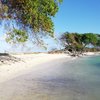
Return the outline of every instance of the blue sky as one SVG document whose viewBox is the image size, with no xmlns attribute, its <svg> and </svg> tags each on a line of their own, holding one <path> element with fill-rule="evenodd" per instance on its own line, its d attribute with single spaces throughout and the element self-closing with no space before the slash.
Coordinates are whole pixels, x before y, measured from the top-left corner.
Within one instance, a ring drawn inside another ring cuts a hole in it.
<svg viewBox="0 0 100 100">
<path fill-rule="evenodd" d="M 60 9 L 59 11 L 53 20 L 55 25 L 55 33 L 60 34 L 63 32 L 69 31 L 70 32 L 76 32 L 83 33 L 87 32 L 100 33 L 100 0 L 63 0 L 63 2 L 61 6 L 60 5 Z"/>
<path fill-rule="evenodd" d="M 100 33 L 100 0 L 63 0 L 63 2 L 60 6 L 60 8 L 58 12 L 54 18 L 53 19 L 53 20 L 55 27 L 54 26 L 55 30 L 55 35 L 60 36 L 62 33 L 67 31 L 72 32 L 76 32 L 83 33 L 87 32 Z M 0 52 L 5 50 L 9 50 L 11 47 L 12 46 L 8 46 L 4 41 L 1 36 L 2 34 L 5 30 L 0 26 L 1 27 L 0 38 L 0 43 L 1 49 L 0 47 Z M 49 38 L 48 40 L 49 46 L 47 47 L 52 48 L 59 46 L 58 47 L 60 46 L 55 43 L 55 42 L 50 40 Z"/>
</svg>

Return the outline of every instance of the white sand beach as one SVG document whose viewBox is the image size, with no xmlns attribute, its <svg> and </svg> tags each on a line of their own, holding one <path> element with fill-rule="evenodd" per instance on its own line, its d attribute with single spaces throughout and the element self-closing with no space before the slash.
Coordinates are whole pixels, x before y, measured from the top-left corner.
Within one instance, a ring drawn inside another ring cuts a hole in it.
<svg viewBox="0 0 100 100">
<path fill-rule="evenodd" d="M 10 54 L 10 55 L 19 59 L 21 59 L 17 62 L 8 61 L 7 63 L 3 64 L 0 65 L 0 83 L 11 79 L 18 76 L 25 74 L 29 72 L 33 69 L 35 70 L 39 68 L 41 68 L 41 64 L 49 62 L 48 63 L 48 65 L 50 61 L 53 61 L 54 64 L 54 60 L 59 60 L 65 58 L 66 60 L 66 62 L 70 60 L 77 58 L 75 57 L 70 56 L 67 54 L 62 54 L 64 53 L 60 54 L 52 54 L 40 53 L 38 54 Z M 91 55 L 95 55 L 99 53 L 88 52 L 83 54 L 87 55 L 89 56 Z"/>
<path fill-rule="evenodd" d="M 11 62 L 7 64 L 0 65 L 0 83 L 8 80 L 21 75 L 27 73 L 33 69 L 35 70 L 39 68 L 41 68 L 41 64 L 46 63 L 44 62 L 48 62 L 58 59 L 65 58 L 66 60 L 66 61 L 71 59 L 73 58 L 65 54 L 46 54 L 40 53 L 42 54 L 21 54 L 11 55 L 17 58 L 19 58 L 22 60 L 20 61 L 12 63 L 13 62 Z"/>
<path fill-rule="evenodd" d="M 19 98 L 17 94 L 19 90 L 19 86 L 16 86 L 17 83 L 21 85 L 20 89 L 22 89 L 22 92 L 20 93 L 24 93 L 26 88 L 24 90 L 24 86 L 26 83 L 28 87 L 27 88 L 30 92 L 30 84 L 32 84 L 32 81 L 28 82 L 30 81 L 24 81 L 29 79 L 30 80 L 35 77 L 39 75 L 36 75 L 40 73 L 37 72 L 41 71 L 45 70 L 45 71 L 50 69 L 50 67 L 56 66 L 54 65 L 58 62 L 55 63 L 56 60 L 66 59 L 66 61 L 68 61 L 74 59 L 74 58 L 69 56 L 65 54 L 46 54 L 40 53 L 42 54 L 23 54 L 11 55 L 17 58 L 19 58 L 22 60 L 17 62 L 12 63 L 12 62 L 8 64 L 4 64 L 0 65 L 0 100 L 33 100 L 35 99 L 31 99 L 27 97 L 25 98 L 22 94 Z M 13 82 L 14 82 L 13 80 L 19 77 L 20 80 L 21 78 L 21 76 L 29 74 L 31 72 L 32 74 L 32 70 L 35 73 L 36 71 L 36 74 L 34 74 L 32 76 L 28 76 L 26 80 L 26 75 L 24 78 L 24 80 L 23 80 L 18 83 L 18 82 L 17 80 L 14 84 Z M 50 66 L 50 64 L 51 64 L 53 65 Z M 9 83 L 10 81 L 10 85 Z M 49 66 L 49 69 L 48 67 Z"/>
<path fill-rule="evenodd" d="M 63 100 L 69 99 L 69 97 L 73 100 L 72 95 L 73 95 L 73 91 L 69 91 L 71 87 L 68 86 L 68 94 L 65 87 L 65 91 L 63 85 L 65 84 L 67 85 L 69 81 L 70 83 L 68 84 L 73 84 L 75 83 L 70 81 L 72 81 L 74 81 L 73 78 L 70 80 L 69 79 L 67 80 L 63 79 L 62 74 L 64 75 L 65 74 L 66 77 L 70 77 L 70 78 L 75 75 L 74 71 L 73 66 L 72 66 L 67 65 L 63 68 L 62 64 L 63 65 L 64 63 L 67 64 L 67 61 L 69 64 L 76 59 L 76 57 L 72 57 L 66 54 L 47 54 L 43 53 L 39 54 L 23 54 L 11 55 L 13 56 L 21 59 L 21 61 L 5 64 L 0 65 L 0 100 L 60 100 L 58 96 L 55 95 L 60 95 L 62 94 Z M 88 55 L 94 55 L 94 53 L 88 53 Z M 66 96 L 67 93 L 68 97 L 68 99 Z M 64 70 L 65 68 L 66 68 L 65 73 Z M 75 84 L 78 85 L 76 82 Z M 61 89 L 59 90 L 56 89 Z M 64 74 L 62 73 L 64 72 Z M 57 92 L 58 90 L 59 92 Z M 60 94 L 58 93 L 62 93 Z M 67 81 L 67 84 L 66 83 Z"/>
</svg>

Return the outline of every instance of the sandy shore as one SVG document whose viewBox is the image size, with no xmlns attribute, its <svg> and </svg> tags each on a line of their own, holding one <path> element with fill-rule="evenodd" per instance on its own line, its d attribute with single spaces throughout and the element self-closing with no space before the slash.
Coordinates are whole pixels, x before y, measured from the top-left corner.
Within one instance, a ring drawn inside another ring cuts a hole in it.
<svg viewBox="0 0 100 100">
<path fill-rule="evenodd" d="M 35 70 L 36 69 L 41 68 L 41 64 L 55 60 L 60 59 L 61 59 L 65 58 L 67 62 L 69 60 L 75 59 L 75 57 L 72 57 L 67 54 L 51 54 L 41 53 L 39 54 L 9 54 L 14 58 L 12 61 L 12 57 L 11 60 L 1 65 L 0 66 L 0 82 L 3 82 L 13 78 L 21 75 L 27 73 L 33 69 Z M 86 52 L 88 53 L 84 53 L 84 55 L 89 56 L 93 55 L 97 55 L 100 54 L 100 53 L 90 52 Z M 18 59 L 18 60 L 16 59 L 17 57 Z M 14 59 L 16 61 L 13 61 Z M 36 67 L 37 66 L 39 67 Z"/>
<path fill-rule="evenodd" d="M 14 55 L 16 54 L 12 54 L 10 55 L 16 58 L 20 59 L 20 60 L 16 62 L 15 60 L 15 62 L 11 61 L 8 61 L 7 63 L 0 65 L 0 82 L 3 82 L 13 78 L 19 76 L 23 74 L 25 74 L 32 70 L 32 69 L 37 70 L 35 69 L 41 68 L 41 64 L 55 60 L 59 59 L 59 60 L 64 58 L 67 62 L 68 61 L 76 58 L 74 57 L 72 57 L 67 54 L 49 54 L 42 53 L 38 54 L 18 54 Z M 84 54 L 89 56 L 99 54 L 97 53 L 87 52 L 89 53 L 84 53 Z M 36 67 L 37 66 L 39 67 Z"/>
<path fill-rule="evenodd" d="M 24 74 L 25 74 L 32 70 L 32 69 L 37 70 L 35 69 L 41 68 L 41 64 L 42 64 L 46 62 L 52 61 L 58 59 L 64 58 L 67 60 L 65 61 L 70 60 L 73 58 L 65 54 L 44 54 L 40 53 L 42 54 L 23 54 L 11 55 L 14 57 L 21 59 L 21 61 L 15 62 L 13 63 L 0 65 L 0 83 L 11 79 L 21 75 Z"/>
<path fill-rule="evenodd" d="M 5 64 L 0 66 L 0 100 L 46 100 L 48 99 L 45 93 L 43 95 L 41 90 L 40 92 L 42 93 L 35 93 L 36 91 L 38 92 L 38 89 L 35 88 L 42 88 L 41 84 L 36 81 L 34 81 L 42 77 L 47 77 L 48 75 L 52 75 L 53 70 L 55 70 L 55 68 L 61 64 L 63 60 L 68 61 L 69 61 L 75 58 L 69 56 L 65 54 L 21 54 L 19 55 L 11 55 L 22 60 L 20 61 L 15 63 L 9 64 L 11 65 Z M 44 96 L 44 97 L 41 96 L 45 95 Z M 39 99 L 36 98 L 38 97 Z"/>
<path fill-rule="evenodd" d="M 33 99 L 33 97 L 35 94 L 33 96 L 33 94 L 30 95 L 29 93 L 31 93 L 34 91 L 30 88 L 34 87 L 32 88 L 38 88 L 37 84 L 38 85 L 36 81 L 32 81 L 35 79 L 37 79 L 43 75 L 48 74 L 49 71 L 54 69 L 51 67 L 55 67 L 61 64 L 61 60 L 64 59 L 65 61 L 69 61 L 76 58 L 74 58 L 69 56 L 65 54 L 19 54 L 21 55 L 17 54 L 19 55 L 10 55 L 19 59 L 21 59 L 21 61 L 11 63 L 7 64 L 0 65 L 0 100 L 29 100 L 37 100 L 37 95 L 41 95 L 37 94 L 36 95 Z M 38 100 L 42 100 L 41 97 L 39 97 L 40 99 Z M 52 74 L 51 71 L 49 74 L 53 75 Z M 44 98 L 43 100 L 48 100 Z"/>
<path fill-rule="evenodd" d="M 95 55 L 100 55 L 100 52 L 85 52 L 87 53 L 83 53 L 83 54 L 88 56 Z"/>
<path fill-rule="evenodd" d="M 42 54 L 23 54 L 11 55 L 16 58 L 21 59 L 20 61 L 7 64 L 0 65 L 0 100 L 54 100 L 59 100 L 59 98 L 57 98 L 57 96 L 55 96 L 56 98 L 54 99 L 54 96 L 54 95 L 58 95 L 60 94 L 58 93 L 56 94 L 52 94 L 52 90 L 53 92 L 55 87 L 56 90 L 58 86 L 58 89 L 62 89 L 61 90 L 57 90 L 55 91 L 59 91 L 63 94 L 62 88 L 63 90 L 64 78 L 63 81 L 61 77 L 60 79 L 58 78 L 63 76 L 61 76 L 64 70 L 63 66 L 61 65 L 65 63 L 67 68 L 66 72 L 68 76 L 69 75 L 71 71 L 72 73 L 71 75 L 73 75 L 73 70 L 72 66 L 67 65 L 69 62 L 69 64 L 77 58 L 73 57 L 72 57 L 66 54 L 46 54 L 40 53 Z M 94 55 L 94 53 L 88 53 L 85 55 Z M 67 82 L 72 80 L 67 79 L 69 80 Z M 61 86 L 63 87 L 60 88 L 60 86 Z M 57 82 L 57 83 L 54 82 L 58 81 Z M 72 83 L 71 81 L 70 85 Z M 49 95 L 50 93 L 51 95 L 51 96 Z M 65 100 L 67 99 L 62 99 Z M 70 93 L 69 91 L 68 93 Z M 65 96 L 64 98 L 66 98 Z M 71 100 L 73 100 L 72 98 Z M 54 85 L 55 84 L 57 85 Z"/>
</svg>

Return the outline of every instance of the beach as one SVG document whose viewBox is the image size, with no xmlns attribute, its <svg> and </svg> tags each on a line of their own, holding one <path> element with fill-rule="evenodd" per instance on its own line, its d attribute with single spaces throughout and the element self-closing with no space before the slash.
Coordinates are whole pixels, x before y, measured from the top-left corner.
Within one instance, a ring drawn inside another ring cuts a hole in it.
<svg viewBox="0 0 100 100">
<path fill-rule="evenodd" d="M 29 100 L 31 99 L 26 99 L 22 96 L 19 97 L 23 99 L 19 99 L 18 97 L 12 97 L 12 95 L 16 96 L 18 91 L 15 90 L 18 89 L 19 91 L 19 87 L 16 87 L 17 82 L 14 83 L 12 82 L 14 82 L 13 80 L 17 78 L 21 78 L 21 76 L 31 73 L 32 71 L 36 73 L 36 72 L 44 69 L 45 71 L 45 69 L 49 70 L 50 68 L 50 64 L 48 63 L 51 63 L 55 65 L 56 60 L 58 61 L 62 59 L 66 59 L 66 61 L 72 60 L 75 58 L 68 56 L 70 55 L 62 54 L 45 54 L 43 53 L 39 54 L 11 54 L 11 56 L 15 57 L 21 60 L 17 61 L 19 62 L 14 62 L 10 61 L 8 64 L 8 62 L 4 64 L 0 65 L 0 100 Z M 31 82 L 27 80 L 27 82 L 25 82 L 26 80 L 26 75 L 24 79 L 24 80 L 18 83 L 23 85 L 20 88 L 22 89 L 22 93 L 26 92 L 25 91 L 24 87 L 23 87 L 26 83 L 28 87 L 29 86 L 30 86 L 31 83 L 32 85 L 32 80 Z M 33 75 L 35 76 L 29 76 L 28 79 L 30 80 L 35 77 L 36 77 L 36 74 Z M 10 87 L 9 84 L 9 82 L 13 83 L 14 84 L 10 84 Z M 27 90 L 28 88 L 30 92 L 30 88 L 27 87 Z M 14 91 L 17 93 L 13 94 L 13 92 Z M 51 64 L 51 68 L 53 67 Z M 49 69 L 48 67 L 49 65 Z M 8 84 L 6 84 L 7 82 Z M 12 92 L 9 92 L 10 91 Z M 6 93 L 8 94 L 5 94 Z"/>
<path fill-rule="evenodd" d="M 95 70 L 98 71 L 98 75 L 94 73 L 95 74 L 91 73 L 90 67 L 88 67 L 92 65 L 88 65 L 91 63 L 87 63 L 88 61 L 91 57 L 72 57 L 66 54 L 46 54 L 43 53 L 39 54 L 23 54 L 11 55 L 21 60 L 17 62 L 10 63 L 10 65 L 6 64 L 1 65 L 0 68 L 0 100 L 62 100 L 94 100 L 96 97 L 96 100 L 98 100 L 100 99 L 99 92 L 100 94 L 99 90 L 100 86 L 99 85 L 100 81 L 98 80 L 99 76 L 100 73 L 98 69 Z M 93 53 L 89 54 L 89 56 L 94 55 Z"/>
<path fill-rule="evenodd" d="M 27 73 L 31 71 L 32 69 L 37 70 L 40 68 L 41 68 L 41 64 L 48 63 L 47 66 L 49 63 L 49 62 L 53 61 L 53 62 L 54 64 L 55 62 L 54 63 L 55 60 L 59 60 L 60 62 L 60 59 L 66 59 L 66 62 L 72 60 L 76 59 L 78 57 L 73 57 L 68 54 L 61 53 L 59 54 L 51 54 L 45 53 L 33 54 L 29 53 L 31 54 L 18 53 L 20 54 L 10 54 L 10 60 L 8 60 L 7 56 L 4 56 L 3 58 L 5 63 L 1 64 L 0 65 L 0 83 L 11 79 L 16 77 Z M 82 57 L 96 55 L 100 54 L 98 53 L 88 52 L 83 54 L 85 55 L 84 56 L 80 56 Z M 2 60 L 2 57 L 1 58 Z"/>
<path fill-rule="evenodd" d="M 0 82 L 3 82 L 13 78 L 29 72 L 30 70 L 35 69 L 33 70 L 40 68 L 41 68 L 41 64 L 43 64 L 43 63 L 59 59 L 64 58 L 66 59 L 66 61 L 74 58 L 69 56 L 70 55 L 62 54 L 46 54 L 42 53 L 40 54 L 11 54 L 11 56 L 15 57 L 21 60 L 18 60 L 20 61 L 14 62 L 10 61 L 10 62 L 5 63 L 1 65 L 0 66 Z M 39 67 L 36 67 L 37 66 Z"/>
</svg>

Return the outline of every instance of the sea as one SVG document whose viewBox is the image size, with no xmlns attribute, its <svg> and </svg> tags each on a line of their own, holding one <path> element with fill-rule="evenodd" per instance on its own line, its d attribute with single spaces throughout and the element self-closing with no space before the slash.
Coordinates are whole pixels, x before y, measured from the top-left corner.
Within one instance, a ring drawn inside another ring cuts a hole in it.
<svg viewBox="0 0 100 100">
<path fill-rule="evenodd" d="M 40 74 L 41 77 L 38 78 L 37 81 L 39 88 L 38 94 L 39 92 L 40 94 L 40 98 L 37 97 L 39 100 L 100 100 L 100 56 L 90 56 L 86 57 L 80 57 L 70 61 L 66 61 L 66 59 L 63 59 L 58 62 L 58 64 L 57 65 L 57 61 L 55 65 L 51 64 L 52 65 L 55 67 L 50 66 L 52 67 L 50 69 L 50 67 L 46 69 L 42 70 L 45 72 Z M 42 98 L 43 96 L 43 99 Z"/>
</svg>

